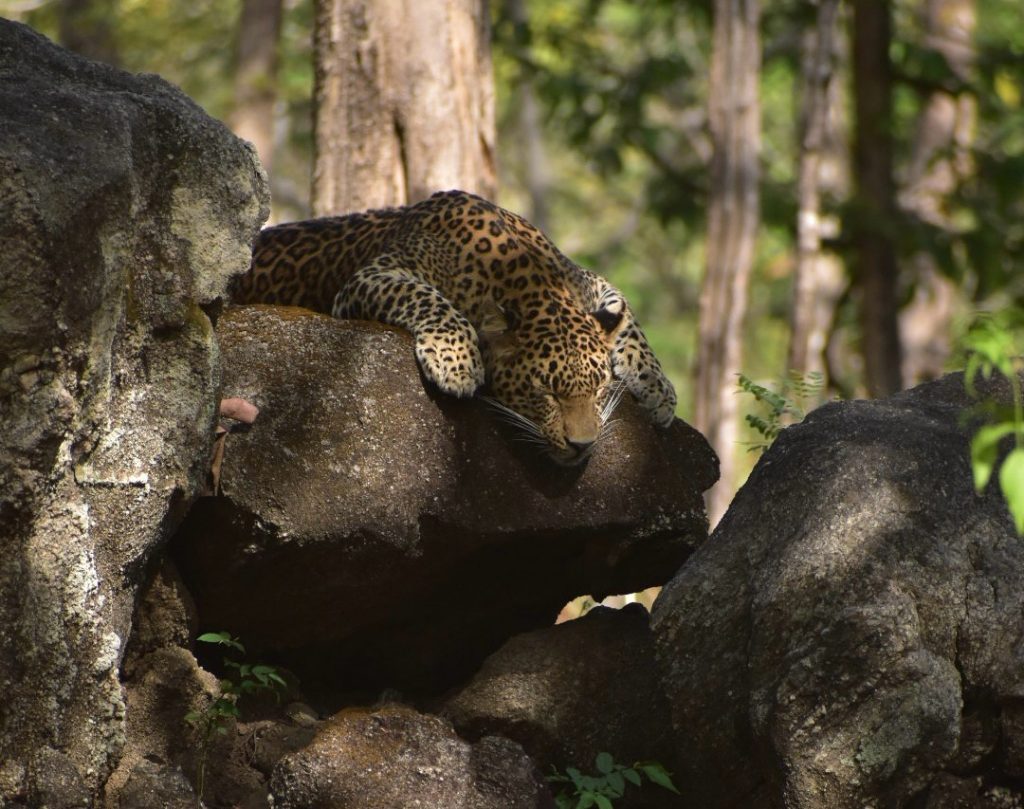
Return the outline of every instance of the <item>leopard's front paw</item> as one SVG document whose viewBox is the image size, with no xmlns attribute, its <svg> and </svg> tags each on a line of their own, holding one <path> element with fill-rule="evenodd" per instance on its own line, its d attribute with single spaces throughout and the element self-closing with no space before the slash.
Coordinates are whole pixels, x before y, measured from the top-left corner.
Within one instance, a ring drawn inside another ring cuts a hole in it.
<svg viewBox="0 0 1024 809">
<path fill-rule="evenodd" d="M 655 396 L 644 402 L 644 406 L 648 411 L 653 422 L 662 427 L 669 427 L 675 418 L 676 398 L 674 390 L 669 386 L 666 391 L 661 391 Z"/>
<path fill-rule="evenodd" d="M 669 427 L 674 420 L 677 398 L 672 383 L 661 373 L 660 368 L 655 371 L 650 371 L 626 377 L 627 386 L 639 403 L 647 412 L 651 421 L 661 427 Z"/>
<path fill-rule="evenodd" d="M 450 339 L 440 338 L 430 335 L 426 335 L 417 339 L 415 353 L 424 375 L 443 392 L 461 398 L 472 397 L 485 381 L 485 366 L 479 350 L 475 343 L 453 343 Z"/>
</svg>

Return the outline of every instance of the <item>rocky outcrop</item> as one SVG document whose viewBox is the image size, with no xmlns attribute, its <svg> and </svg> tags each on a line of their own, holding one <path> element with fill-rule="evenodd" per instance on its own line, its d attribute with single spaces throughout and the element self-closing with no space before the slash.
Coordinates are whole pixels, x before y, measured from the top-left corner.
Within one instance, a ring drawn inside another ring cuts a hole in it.
<svg viewBox="0 0 1024 809">
<path fill-rule="evenodd" d="M 174 552 L 207 629 L 229 628 L 253 648 L 273 650 L 311 691 L 321 679 L 333 690 L 354 685 L 431 693 L 456 683 L 513 633 L 550 624 L 565 601 L 582 593 L 630 592 L 664 582 L 706 535 L 701 493 L 713 482 L 718 466 L 703 437 L 680 421 L 664 432 L 654 428 L 631 402 L 623 403 L 612 435 L 585 467 L 564 469 L 516 442 L 481 401 L 462 401 L 436 394 L 419 378 L 408 334 L 374 324 L 341 321 L 295 309 L 240 307 L 226 312 L 217 326 L 224 362 L 224 394 L 244 398 L 261 408 L 252 428 L 228 436 L 220 480 L 221 495 L 198 501 L 175 541 Z"/>
<path fill-rule="evenodd" d="M 579 619 L 516 636 L 491 655 L 468 685 L 445 701 L 441 712 L 464 738 L 472 739 L 498 734 L 520 743 L 544 772 L 575 767 L 585 773 L 596 773 L 594 764 L 599 753 L 609 752 L 617 762 L 629 765 L 639 761 L 671 761 L 676 753 L 666 702 L 656 668 L 647 610 L 637 603 L 616 610 L 598 606 Z M 671 793 L 649 785 L 643 789 L 627 789 L 620 807 L 677 807 L 679 799 Z"/>
<path fill-rule="evenodd" d="M 133 76 L 66 53 L 22 25 L 0 20 L 0 335 L 0 775 L 0 805 L 83 806 L 106 778 L 124 746 L 125 703 L 118 677 L 136 594 L 145 567 L 172 532 L 204 479 L 219 386 L 218 351 L 205 306 L 220 296 L 230 275 L 247 267 L 250 241 L 267 212 L 265 180 L 251 151 L 176 89 L 154 76 Z"/>
<path fill-rule="evenodd" d="M 670 583 L 655 604 L 652 623 L 678 741 L 677 783 L 692 806 L 815 809 L 875 806 L 998 806 L 999 789 L 1021 789 L 1024 697 L 1024 544 L 1015 534 L 1005 503 L 994 488 L 979 497 L 972 486 L 962 377 L 956 375 L 885 400 L 828 404 L 785 431 L 764 455 L 716 531 Z"/>
<path fill-rule="evenodd" d="M 374 710 L 348 709 L 330 719 L 306 748 L 282 759 L 275 768 L 270 786 L 275 808 L 292 809 L 320 806 L 336 809 L 390 809 L 414 805 L 452 809 L 551 809 L 555 805 L 532 761 L 517 744 L 501 737 L 486 737 L 471 745 L 460 739 L 444 720 L 398 705 L 386 705 Z"/>
</svg>

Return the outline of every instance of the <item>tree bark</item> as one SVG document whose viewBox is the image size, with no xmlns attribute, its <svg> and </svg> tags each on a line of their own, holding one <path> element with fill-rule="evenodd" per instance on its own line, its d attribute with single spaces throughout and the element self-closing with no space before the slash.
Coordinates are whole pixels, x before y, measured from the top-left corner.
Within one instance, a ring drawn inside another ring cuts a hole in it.
<svg viewBox="0 0 1024 809">
<path fill-rule="evenodd" d="M 838 93 L 836 70 L 839 54 L 838 31 L 840 0 L 820 0 L 814 22 L 805 33 L 802 51 L 801 108 L 799 126 L 799 143 L 797 242 L 791 315 L 791 330 L 787 368 L 802 375 L 826 372 L 825 352 L 836 304 L 845 286 L 844 272 L 838 257 L 822 250 L 822 238 L 838 231 L 838 224 L 823 214 L 821 203 L 822 192 L 827 188 L 837 192 L 842 184 L 837 133 Z"/>
<path fill-rule="evenodd" d="M 313 210 L 317 216 L 402 204 L 422 199 L 441 189 L 459 188 L 493 198 L 496 191 L 494 107 L 487 0 L 315 0 L 315 157 L 313 183 Z"/>
<path fill-rule="evenodd" d="M 950 230 L 953 226 L 944 205 L 945 200 L 973 171 L 970 150 L 976 118 L 976 102 L 970 94 L 936 89 L 928 95 L 918 120 L 911 158 L 900 200 L 903 206 L 929 224 Z M 942 274 L 932 255 L 922 251 L 913 257 L 908 269 L 914 276 L 916 294 L 900 314 L 900 332 L 904 348 L 903 377 L 909 385 L 941 376 L 951 350 L 950 334 L 959 294 L 956 285 Z M 942 55 L 960 82 L 968 82 L 974 63 L 973 35 L 976 23 L 976 0 L 926 0 L 924 11 L 925 45 Z"/>
<path fill-rule="evenodd" d="M 893 234 L 896 218 L 891 127 L 892 83 L 889 50 L 891 39 L 891 10 L 889 0 L 854 0 L 852 51 L 855 119 L 854 170 L 857 197 L 853 239 L 856 256 L 855 279 L 859 295 L 861 343 L 867 389 L 870 396 L 886 396 L 901 389 L 901 349 L 898 327 L 898 266 Z"/>
<path fill-rule="evenodd" d="M 515 89 L 518 104 L 516 124 L 522 147 L 523 175 L 529 202 L 528 219 L 542 231 L 549 232 L 550 220 L 548 199 L 551 183 L 551 175 L 544 143 L 540 107 L 535 91 L 532 72 L 525 68 Z M 505 0 L 509 15 L 514 25 L 525 27 L 529 25 L 529 16 L 525 0 Z"/>
<path fill-rule="evenodd" d="M 708 518 L 713 526 L 726 509 L 735 484 L 738 425 L 736 378 L 740 370 L 744 320 L 759 217 L 760 112 L 758 86 L 760 65 L 759 8 L 758 0 L 715 0 L 709 115 L 710 130 L 713 142 L 706 265 L 700 298 L 699 331 L 695 387 L 694 425 L 702 431 L 721 459 L 721 480 L 708 494 Z"/>
<path fill-rule="evenodd" d="M 274 111 L 277 95 L 278 47 L 281 29 L 283 6 L 282 0 L 243 0 L 236 41 L 235 105 L 230 121 L 232 129 L 237 135 L 253 144 L 268 175 L 272 168 L 274 139 Z"/>
</svg>

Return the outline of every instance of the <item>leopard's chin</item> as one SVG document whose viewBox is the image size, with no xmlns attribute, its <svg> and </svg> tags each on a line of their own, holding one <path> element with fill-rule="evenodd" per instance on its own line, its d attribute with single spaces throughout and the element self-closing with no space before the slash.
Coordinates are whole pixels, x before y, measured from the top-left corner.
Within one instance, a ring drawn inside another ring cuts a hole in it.
<svg viewBox="0 0 1024 809">
<path fill-rule="evenodd" d="M 572 446 L 560 447 L 553 445 L 549 445 L 546 453 L 550 459 L 554 461 L 557 465 L 565 467 L 577 467 L 583 465 L 590 459 L 593 449 L 593 445 L 588 445 L 586 449 L 578 449 Z"/>
</svg>

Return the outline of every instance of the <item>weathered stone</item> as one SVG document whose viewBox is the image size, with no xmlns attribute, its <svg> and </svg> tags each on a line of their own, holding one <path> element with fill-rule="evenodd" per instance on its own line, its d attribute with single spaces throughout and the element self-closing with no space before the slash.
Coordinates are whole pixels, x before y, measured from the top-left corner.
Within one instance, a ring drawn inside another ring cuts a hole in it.
<svg viewBox="0 0 1024 809">
<path fill-rule="evenodd" d="M 487 737 L 472 745 L 458 738 L 449 724 L 437 717 L 418 713 L 402 705 L 386 705 L 376 710 L 346 709 L 330 719 L 306 748 L 279 761 L 270 783 L 275 808 L 292 809 L 321 806 L 337 809 L 390 809 L 416 806 L 452 809 L 538 809 L 555 806 L 533 763 L 516 743 L 499 737 Z"/>
<path fill-rule="evenodd" d="M 201 740 L 198 733 L 186 723 L 185 717 L 192 712 L 200 713 L 209 705 L 219 691 L 216 678 L 199 667 L 195 658 L 188 650 L 176 647 L 163 647 L 135 661 L 132 676 L 125 680 L 126 702 L 126 743 L 117 767 L 105 784 L 106 807 L 115 807 L 130 798 L 122 796 L 140 767 L 144 767 L 147 760 L 159 762 L 169 767 L 164 772 L 169 775 L 182 769 L 194 780 L 200 753 Z M 141 790 L 154 788 L 154 773 L 149 771 L 139 775 L 134 787 L 129 787 L 137 796 Z M 171 783 L 167 788 L 178 791 Z"/>
<path fill-rule="evenodd" d="M 219 384 L 218 356 L 211 323 L 202 307 L 220 297 L 230 275 L 246 268 L 251 239 L 267 211 L 265 180 L 252 152 L 177 90 L 155 76 L 135 76 L 68 54 L 22 25 L 0 19 L 0 313 L 0 717 L 0 760 L 35 761 L 58 750 L 76 771 L 87 796 L 95 794 L 124 745 L 124 702 L 117 676 L 142 569 L 172 531 L 203 480 Z M 39 795 L 49 788 L 41 771 L 27 768 L 25 795 Z M 18 799 L 13 792 L 0 794 L 0 804 Z"/>
<path fill-rule="evenodd" d="M 1019 701 L 1024 685 L 1024 544 L 1015 534 L 1004 500 L 992 487 L 981 497 L 974 492 L 963 411 L 968 402 L 959 375 L 884 400 L 829 403 L 783 433 L 762 458 L 714 534 L 664 590 L 654 607 L 653 628 L 677 735 L 680 790 L 698 807 L 784 807 L 796 809 L 918 805 L 940 773 L 967 768 L 1000 778 L 1001 759 L 1019 747 L 1018 730 L 998 721 L 1001 711 Z"/>
<path fill-rule="evenodd" d="M 161 765 L 147 759 L 142 759 L 134 767 L 126 784 L 118 794 L 115 802 L 111 805 L 113 809 L 183 809 L 196 809 L 197 801 L 195 793 L 191 785 L 180 768 Z"/>
<path fill-rule="evenodd" d="M 132 631 L 126 647 L 121 669 L 123 679 L 133 677 L 140 661 L 153 652 L 166 647 L 190 649 L 197 634 L 198 620 L 194 603 L 174 565 L 167 557 L 162 557 L 152 577 L 140 588 L 132 624 Z"/>
<path fill-rule="evenodd" d="M 442 711 L 463 737 L 472 739 L 495 733 L 518 742 L 545 771 L 573 766 L 584 772 L 593 772 L 597 754 L 608 751 L 618 763 L 631 764 L 637 761 L 671 761 L 674 753 L 667 703 L 660 689 L 646 610 L 636 603 L 620 610 L 597 607 L 580 619 L 514 637 L 489 657 L 471 683 L 446 702 Z M 676 806 L 679 799 L 669 792 L 647 787 L 643 792 L 644 806 Z M 641 797 L 641 790 L 631 790 L 620 805 L 631 806 L 630 799 Z"/>
<path fill-rule="evenodd" d="M 563 603 L 581 593 L 629 592 L 666 581 L 707 532 L 701 492 L 713 482 L 718 466 L 703 437 L 680 421 L 664 432 L 652 427 L 632 402 L 624 402 L 611 436 L 584 468 L 562 468 L 515 440 L 480 400 L 462 401 L 435 393 L 420 379 L 409 334 L 375 324 L 340 321 L 300 310 L 258 306 L 230 309 L 217 324 L 224 360 L 224 393 L 257 404 L 261 413 L 251 429 L 228 435 L 221 479 L 222 496 L 199 500 L 178 535 L 174 551 L 206 627 L 230 629 L 249 645 L 278 651 L 308 689 L 320 675 L 334 688 L 350 683 L 428 690 L 457 682 L 511 634 L 551 623 Z"/>
<path fill-rule="evenodd" d="M 47 748 L 39 748 L 31 761 L 29 769 L 29 805 L 54 809 L 86 809 L 92 804 L 89 790 L 82 776 L 71 759 L 62 752 Z"/>
</svg>

